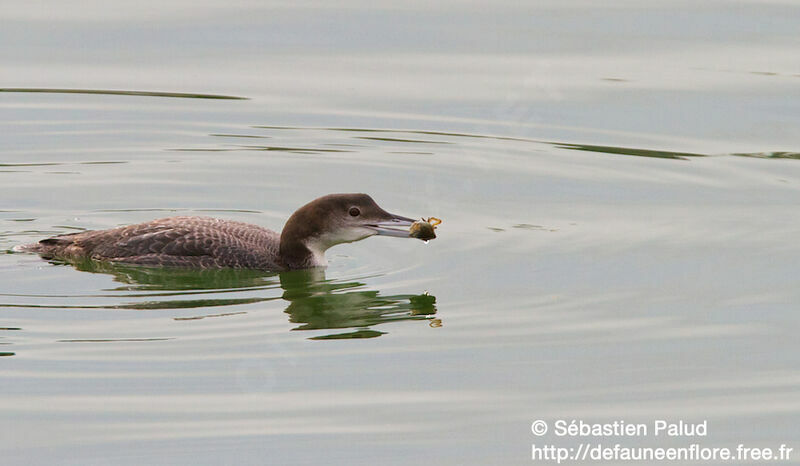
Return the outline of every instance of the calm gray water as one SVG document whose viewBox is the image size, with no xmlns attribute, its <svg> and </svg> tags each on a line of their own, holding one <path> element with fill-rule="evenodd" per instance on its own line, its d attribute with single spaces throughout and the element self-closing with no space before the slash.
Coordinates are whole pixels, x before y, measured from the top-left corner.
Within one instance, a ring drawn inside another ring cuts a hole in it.
<svg viewBox="0 0 800 466">
<path fill-rule="evenodd" d="M 178 272 L 119 267 L 79 270 L 25 254 L 0 254 L 0 378 L 1 464 L 556 464 L 531 459 L 533 443 L 572 447 L 587 441 L 631 446 L 800 447 L 799 241 L 800 171 L 800 5 L 789 1 L 702 2 L 557 1 L 500 5 L 489 2 L 261 2 L 255 1 L 91 2 L 76 6 L 43 0 L 0 11 L 0 86 L 6 90 L 61 89 L 147 91 L 244 97 L 248 100 L 92 93 L 0 92 L 0 250 L 72 230 L 105 228 L 179 214 L 219 216 L 279 229 L 295 207 L 330 192 L 367 192 L 392 213 L 443 218 L 435 242 L 374 238 L 328 250 L 329 267 L 322 273 Z M 590 422 L 708 421 L 706 437 L 556 437 L 551 428 L 558 419 Z M 547 436 L 535 437 L 530 424 L 539 418 L 551 424 Z"/>
</svg>

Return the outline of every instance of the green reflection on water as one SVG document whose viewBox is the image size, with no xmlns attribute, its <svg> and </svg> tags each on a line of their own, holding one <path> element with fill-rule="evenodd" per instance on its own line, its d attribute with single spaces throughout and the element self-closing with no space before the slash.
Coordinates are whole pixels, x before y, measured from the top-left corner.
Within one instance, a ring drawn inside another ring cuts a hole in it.
<svg viewBox="0 0 800 466">
<path fill-rule="evenodd" d="M 380 137 L 356 136 L 356 139 L 373 140 L 377 141 L 394 142 L 416 143 L 429 144 L 452 144 L 454 143 L 443 141 L 420 140 L 412 139 Z"/>
<path fill-rule="evenodd" d="M 314 337 L 308 338 L 311 340 L 331 340 L 354 339 L 374 338 L 382 335 L 387 333 L 373 330 L 358 330 L 352 332 L 346 333 L 334 334 Z"/>
<path fill-rule="evenodd" d="M 221 307 L 280 300 L 288 302 L 285 312 L 290 322 L 300 324 L 292 329 L 299 331 L 337 329 L 356 329 L 353 331 L 319 335 L 309 338 L 315 340 L 372 338 L 388 333 L 375 330 L 370 327 L 391 322 L 414 320 L 431 321 L 436 312 L 436 298 L 426 293 L 414 294 L 382 295 L 380 291 L 365 289 L 367 285 L 359 280 L 326 280 L 324 269 L 312 269 L 277 273 L 243 269 L 205 269 L 199 270 L 163 267 L 157 268 L 85 260 L 69 264 L 81 271 L 114 275 L 114 281 L 124 284 L 111 291 L 132 291 L 136 293 L 89 296 L 85 298 L 104 297 L 145 298 L 146 300 L 129 303 L 96 306 L 74 305 L 10 305 L 10 307 L 26 307 L 158 310 Z M 193 316 L 175 317 L 175 321 L 186 321 L 243 314 L 247 311 L 210 313 Z M 198 299 L 185 299 L 186 295 L 211 295 Z M 279 288 L 284 291 L 279 297 L 272 291 Z M 239 297 L 225 298 L 228 293 L 238 293 Z M 257 295 L 240 297 L 243 292 Z M 49 261 L 55 264 L 68 264 L 60 261 Z"/>
<path fill-rule="evenodd" d="M 800 159 L 800 153 L 796 152 L 780 151 L 775 151 L 773 152 L 745 153 L 733 153 L 732 155 L 736 156 L 747 157 L 770 159 Z"/>
<path fill-rule="evenodd" d="M 118 90 L 79 89 L 40 88 L 0 88 L 0 92 L 27 93 L 56 93 L 79 94 L 116 95 L 181 98 L 211 99 L 230 100 L 249 100 L 249 98 L 237 96 L 220 95 L 214 94 L 190 93 L 162 92 L 156 91 L 140 91 Z"/>
<path fill-rule="evenodd" d="M 594 145 L 563 143 L 553 142 L 552 144 L 558 148 L 583 151 L 613 154 L 626 155 L 643 157 L 686 160 L 691 157 L 702 157 L 707 156 L 704 154 L 666 151 L 621 147 Z"/>
<path fill-rule="evenodd" d="M 357 332 L 314 337 L 313 339 L 367 338 L 381 336 L 383 332 L 365 332 L 366 328 L 388 322 L 408 320 L 429 320 L 436 312 L 436 297 L 426 294 L 413 295 L 407 294 L 384 296 L 375 290 L 343 291 L 362 288 L 366 285 L 357 281 L 341 282 L 324 279 L 324 271 L 317 269 L 280 273 L 281 286 L 284 290 L 283 299 L 290 302 L 285 311 L 289 316 L 290 322 L 301 324 L 292 330 L 318 330 L 323 329 L 360 328 Z"/>
<path fill-rule="evenodd" d="M 526 142 L 538 144 L 547 144 L 557 148 L 607 154 L 679 160 L 685 160 L 695 157 L 708 157 L 709 154 L 612 146 L 574 143 L 504 136 L 441 131 L 405 129 L 375 128 L 320 127 L 300 126 L 252 125 L 251 128 L 275 130 L 315 130 L 360 133 L 375 133 L 429 135 L 448 136 L 464 138 L 493 139 L 491 140 Z M 800 159 L 800 153 L 789 151 L 769 151 L 765 152 L 716 154 L 769 159 Z M 440 144 L 453 144 L 452 142 L 408 139 L 404 138 L 364 136 L 353 136 L 357 139 L 390 142 L 427 143 Z"/>
<path fill-rule="evenodd" d="M 199 290 L 234 291 L 245 289 L 277 287 L 278 283 L 275 279 L 276 274 L 272 273 L 246 269 L 196 269 L 144 267 L 131 265 L 89 260 L 84 260 L 71 263 L 76 269 L 81 271 L 110 274 L 115 277 L 115 281 L 128 285 L 118 289 L 144 291 L 154 290 L 163 291 L 195 291 Z M 51 260 L 55 264 L 66 264 L 66 262 Z M 163 296 L 169 296 L 166 292 Z"/>
</svg>

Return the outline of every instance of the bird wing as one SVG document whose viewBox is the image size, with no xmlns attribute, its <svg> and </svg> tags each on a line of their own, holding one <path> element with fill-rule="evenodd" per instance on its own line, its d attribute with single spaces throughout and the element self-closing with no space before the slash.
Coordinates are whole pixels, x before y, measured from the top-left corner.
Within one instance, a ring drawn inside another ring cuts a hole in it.
<svg viewBox="0 0 800 466">
<path fill-rule="evenodd" d="M 276 232 L 255 225 L 204 217 L 172 217 L 134 225 L 107 230 L 92 231 L 63 235 L 48 239 L 46 244 L 75 251 L 75 255 L 89 257 L 93 259 L 149 265 L 198 265 L 210 267 L 277 268 L 279 236 Z"/>
</svg>

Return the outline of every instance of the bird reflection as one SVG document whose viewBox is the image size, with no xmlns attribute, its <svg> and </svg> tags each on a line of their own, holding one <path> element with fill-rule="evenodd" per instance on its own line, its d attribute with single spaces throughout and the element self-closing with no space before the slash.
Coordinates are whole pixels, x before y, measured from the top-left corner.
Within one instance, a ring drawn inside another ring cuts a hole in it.
<svg viewBox="0 0 800 466">
<path fill-rule="evenodd" d="M 278 287 L 279 283 L 276 279 L 276 273 L 265 272 L 247 269 L 194 269 L 155 267 L 147 267 L 89 260 L 77 262 L 49 261 L 55 264 L 69 264 L 81 271 L 114 275 L 114 280 L 125 285 L 116 290 L 154 291 L 171 291 L 176 292 L 198 290 L 208 290 L 233 291 L 250 288 L 265 288 Z"/>
<path fill-rule="evenodd" d="M 435 297 L 427 294 L 414 295 L 408 294 L 381 296 L 379 290 L 358 290 L 366 285 L 357 281 L 345 282 L 325 280 L 323 270 L 313 269 L 280 273 L 281 286 L 284 290 L 283 299 L 290 303 L 285 311 L 289 316 L 290 322 L 300 324 L 292 330 L 349 329 L 355 329 L 354 331 L 314 337 L 315 340 L 328 339 L 368 338 L 380 336 L 385 333 L 369 328 L 379 324 L 402 320 L 429 320 L 436 312 Z"/>
<path fill-rule="evenodd" d="M 288 304 L 285 310 L 290 322 L 299 324 L 291 330 L 300 331 L 337 330 L 332 333 L 309 337 L 314 340 L 373 338 L 387 333 L 372 327 L 389 322 L 412 320 L 427 320 L 431 327 L 441 326 L 441 320 L 436 318 L 436 297 L 426 293 L 414 294 L 382 295 L 380 291 L 367 289 L 367 284 L 357 281 L 326 280 L 324 269 L 309 269 L 277 273 L 240 269 L 206 269 L 200 270 L 165 268 L 154 268 L 89 261 L 72 265 L 79 270 L 113 275 L 116 282 L 124 284 L 115 291 L 148 291 L 147 297 L 164 298 L 116 306 L 114 308 L 145 309 L 204 308 L 284 299 Z M 227 298 L 219 294 L 237 292 L 260 293 L 274 289 L 283 289 L 282 295 L 255 296 Z M 242 312 L 217 312 L 191 317 L 179 317 L 175 320 L 191 320 L 240 314 Z M 185 299 L 186 295 L 213 294 L 214 298 Z"/>
</svg>

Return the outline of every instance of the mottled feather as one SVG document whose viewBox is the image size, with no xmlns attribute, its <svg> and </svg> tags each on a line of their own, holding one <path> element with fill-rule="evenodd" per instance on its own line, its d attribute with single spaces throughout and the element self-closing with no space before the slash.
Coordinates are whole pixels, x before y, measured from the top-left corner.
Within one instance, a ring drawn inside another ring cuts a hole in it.
<svg viewBox="0 0 800 466">
<path fill-rule="evenodd" d="M 276 232 L 256 225 L 207 217 L 172 217 L 118 228 L 67 234 L 43 240 L 29 248 L 47 257 L 71 260 L 88 258 L 98 260 L 156 266 L 179 266 L 209 268 L 225 267 L 279 270 L 286 267 L 280 261 L 278 252 L 280 235 Z"/>
</svg>

